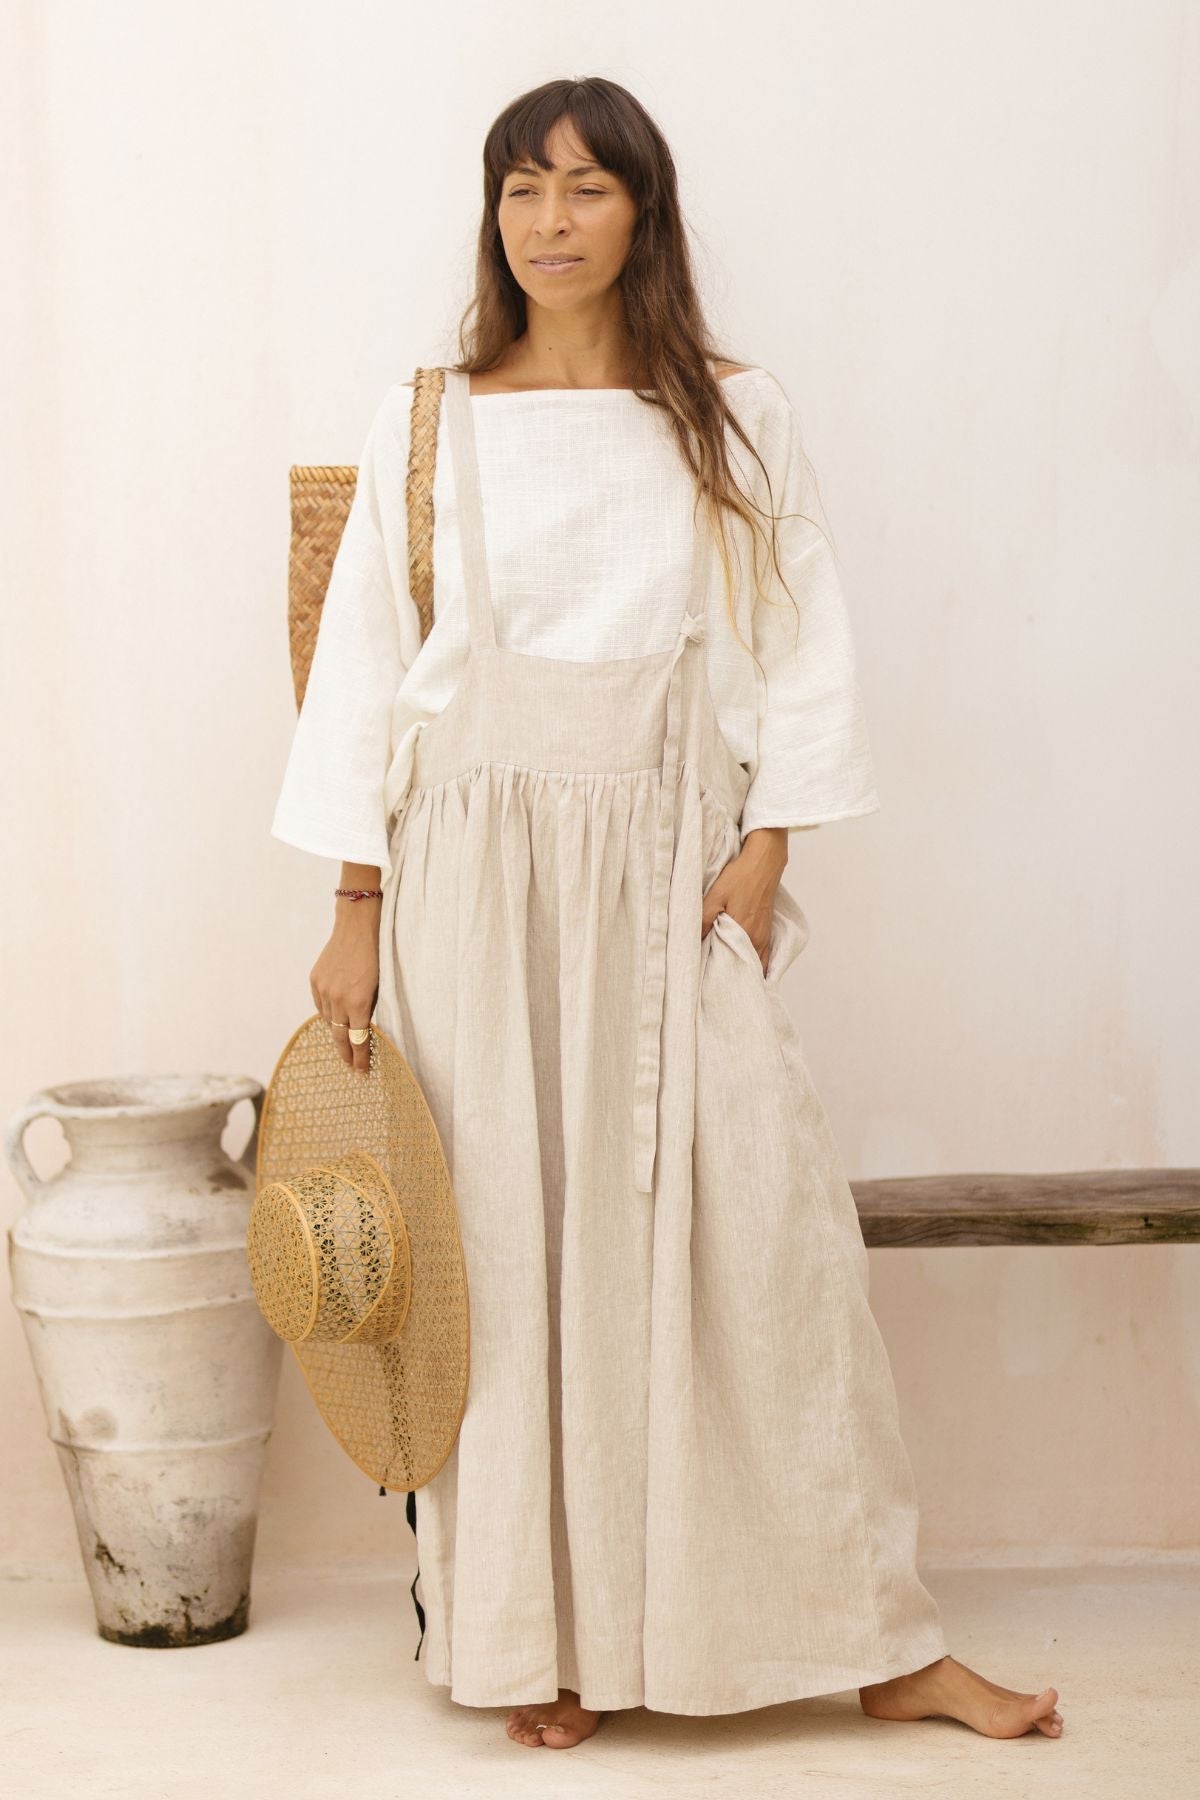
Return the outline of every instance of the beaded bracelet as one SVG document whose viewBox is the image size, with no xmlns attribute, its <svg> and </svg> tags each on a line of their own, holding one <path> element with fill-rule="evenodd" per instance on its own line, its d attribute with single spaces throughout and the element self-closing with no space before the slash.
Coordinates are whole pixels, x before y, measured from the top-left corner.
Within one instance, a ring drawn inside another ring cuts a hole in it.
<svg viewBox="0 0 1200 1800">
<path fill-rule="evenodd" d="M 346 897 L 355 900 L 370 898 L 382 897 L 383 889 L 368 890 L 362 889 L 335 889 L 335 896 Z"/>
</svg>

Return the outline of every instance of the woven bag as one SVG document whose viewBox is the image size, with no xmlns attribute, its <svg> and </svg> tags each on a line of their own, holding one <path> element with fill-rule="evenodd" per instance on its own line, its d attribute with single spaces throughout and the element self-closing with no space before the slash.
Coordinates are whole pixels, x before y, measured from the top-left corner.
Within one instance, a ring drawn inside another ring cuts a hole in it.
<svg viewBox="0 0 1200 1800">
<path fill-rule="evenodd" d="M 294 465 L 289 470 L 291 531 L 288 579 L 288 634 L 296 707 L 302 706 L 324 602 L 334 561 L 354 496 L 358 471 L 355 465 L 314 466 Z M 406 491 L 409 588 L 419 614 L 422 642 L 427 636 L 433 621 L 433 493 L 440 403 L 444 385 L 444 367 L 417 368 L 414 375 Z"/>
</svg>

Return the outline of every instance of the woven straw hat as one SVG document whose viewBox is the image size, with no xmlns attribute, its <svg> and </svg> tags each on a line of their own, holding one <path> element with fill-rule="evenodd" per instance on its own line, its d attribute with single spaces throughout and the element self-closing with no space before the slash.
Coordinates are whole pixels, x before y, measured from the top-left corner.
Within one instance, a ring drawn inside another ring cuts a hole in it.
<svg viewBox="0 0 1200 1800">
<path fill-rule="evenodd" d="M 439 1136 L 418 1082 L 393 1042 L 372 1024 L 368 1075 L 352 1072 L 338 1053 L 326 1020 L 315 1014 L 295 1031 L 276 1066 L 264 1100 L 257 1153 L 257 1191 L 247 1228 L 247 1252 L 256 1299 L 271 1328 L 290 1344 L 326 1425 L 358 1467 L 386 1488 L 414 1490 L 436 1475 L 454 1446 L 465 1406 L 469 1361 L 469 1319 L 465 1268 L 453 1195 Z"/>
</svg>

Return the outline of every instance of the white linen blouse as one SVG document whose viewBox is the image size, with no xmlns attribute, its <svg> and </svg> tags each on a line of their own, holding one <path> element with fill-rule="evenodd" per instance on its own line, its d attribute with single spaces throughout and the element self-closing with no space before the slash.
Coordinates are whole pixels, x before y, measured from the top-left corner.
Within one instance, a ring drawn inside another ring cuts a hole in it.
<svg viewBox="0 0 1200 1800">
<path fill-rule="evenodd" d="M 577 660 L 635 657 L 666 651 L 677 633 L 691 561 L 693 484 L 663 412 L 623 388 L 533 390 L 471 397 L 497 640 L 507 650 Z M 408 585 L 406 487 L 412 384 L 398 381 L 387 389 L 366 434 L 352 503 L 332 568 L 307 684 L 271 826 L 272 836 L 316 855 L 378 867 L 386 883 L 393 818 L 409 787 L 416 734 L 451 700 L 468 655 L 467 619 L 445 406 L 441 408 L 434 486 L 434 618 L 424 643 Z M 822 516 L 794 410 L 777 378 L 759 366 L 723 378 L 724 393 L 769 473 L 778 524 L 779 561 L 800 616 L 770 566 L 761 584 L 771 603 L 752 600 L 750 536 L 743 521 L 730 519 L 737 621 L 764 670 L 763 675 L 730 627 L 719 554 L 712 557 L 704 646 L 710 688 L 721 730 L 750 775 L 740 834 L 765 826 L 805 829 L 880 809 L 856 671 L 853 639 L 833 553 L 814 521 Z M 728 428 L 725 436 L 736 477 L 760 505 L 770 506 L 760 466 Z"/>
</svg>

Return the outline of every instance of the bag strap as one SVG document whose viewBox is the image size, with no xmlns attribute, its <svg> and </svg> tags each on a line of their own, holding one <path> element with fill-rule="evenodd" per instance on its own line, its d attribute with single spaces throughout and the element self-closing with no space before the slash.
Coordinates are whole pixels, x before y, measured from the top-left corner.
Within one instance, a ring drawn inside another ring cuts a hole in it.
<svg viewBox="0 0 1200 1800">
<path fill-rule="evenodd" d="M 427 637 L 433 621 L 433 541 L 434 513 L 433 496 L 440 404 L 446 375 L 444 367 L 416 368 L 414 375 L 410 422 L 410 442 L 406 486 L 409 589 L 419 615 L 422 642 Z"/>
<path fill-rule="evenodd" d="M 355 465 L 315 466 L 293 465 L 288 473 L 291 526 L 288 562 L 288 637 L 296 710 L 302 707 L 330 575 L 357 486 L 358 470 Z M 411 437 L 406 483 L 410 591 L 418 610 L 422 642 L 433 623 L 433 490 L 439 411 L 446 370 L 439 368 L 416 369 L 412 404 Z"/>
</svg>

